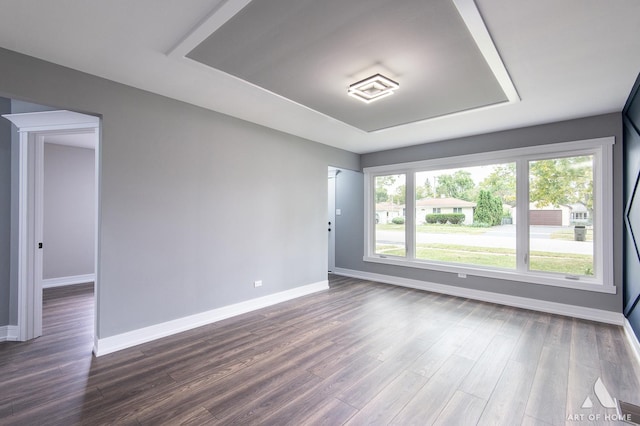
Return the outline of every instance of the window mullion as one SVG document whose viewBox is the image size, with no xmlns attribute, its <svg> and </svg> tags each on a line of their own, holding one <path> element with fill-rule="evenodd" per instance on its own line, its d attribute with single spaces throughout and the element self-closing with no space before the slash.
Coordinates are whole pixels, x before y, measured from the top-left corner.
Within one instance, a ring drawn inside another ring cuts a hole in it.
<svg viewBox="0 0 640 426">
<path fill-rule="evenodd" d="M 516 162 L 516 271 L 523 273 L 528 272 L 529 256 L 529 164 L 527 159 L 518 159 Z"/>
<path fill-rule="evenodd" d="M 365 192 L 364 203 L 365 201 L 364 216 L 364 226 L 365 230 L 364 253 L 365 257 L 371 257 L 375 252 L 375 197 L 374 190 L 375 192 L 374 174 L 365 174 L 364 184 Z"/>
<path fill-rule="evenodd" d="M 405 201 L 405 231 L 406 253 L 406 257 L 409 259 L 415 259 L 416 222 L 415 193 L 415 172 L 408 172 L 406 174 L 406 183 L 405 190 L 406 188 Z"/>
</svg>

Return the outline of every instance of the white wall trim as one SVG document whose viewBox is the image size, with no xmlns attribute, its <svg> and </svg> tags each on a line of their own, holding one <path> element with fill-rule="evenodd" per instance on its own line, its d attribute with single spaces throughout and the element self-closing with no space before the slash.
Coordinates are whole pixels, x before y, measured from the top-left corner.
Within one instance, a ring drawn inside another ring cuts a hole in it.
<svg viewBox="0 0 640 426">
<path fill-rule="evenodd" d="M 625 317 L 623 326 L 625 331 L 625 334 L 634 353 L 639 366 L 640 364 L 640 342 L 637 337 L 629 321 Z"/>
<path fill-rule="evenodd" d="M 71 285 L 86 283 L 91 282 L 95 282 L 95 274 L 85 274 L 81 275 L 53 278 L 43 279 L 42 284 L 42 288 L 50 288 Z"/>
<path fill-rule="evenodd" d="M 17 126 L 20 136 L 19 150 L 18 209 L 18 316 L 17 323 L 19 341 L 29 340 L 42 335 L 42 260 L 41 251 L 35 248 L 41 240 L 41 223 L 37 223 L 42 217 L 39 211 L 41 207 L 41 198 L 36 192 L 41 189 L 42 159 L 44 136 L 51 133 L 95 133 L 96 177 L 99 178 L 99 144 L 100 118 L 65 110 L 17 114 L 8 114 L 2 115 Z M 96 218 L 98 218 L 100 193 L 99 179 L 96 179 Z M 95 236 L 95 245 L 99 248 L 99 234 L 98 229 L 100 222 L 96 219 Z M 99 303 L 96 304 L 95 324 L 98 324 L 99 314 Z M 96 270 L 99 270 L 98 253 L 96 249 Z M 97 300 L 98 292 L 94 294 Z"/>
<path fill-rule="evenodd" d="M 368 280 L 405 287 L 428 291 L 477 300 L 509 306 L 589 320 L 622 326 L 625 319 L 622 313 L 559 303 L 539 300 L 516 296 L 502 294 L 435 283 L 392 276 L 340 268 L 335 268 L 334 273 L 340 275 Z"/>
<path fill-rule="evenodd" d="M 94 345 L 94 355 L 100 356 L 185 331 L 269 306 L 328 289 L 328 280 L 323 280 L 315 283 L 230 305 L 204 312 L 116 335 L 100 339 L 96 338 Z"/>
<path fill-rule="evenodd" d="M 17 126 L 20 132 L 32 132 L 60 130 L 92 129 L 98 127 L 100 119 L 97 117 L 65 110 L 58 110 L 54 111 L 47 111 L 26 113 L 10 114 L 4 114 L 1 116 L 8 119 Z"/>
<path fill-rule="evenodd" d="M 0 326 L 0 342 L 9 341 L 18 341 L 18 331 L 19 331 L 17 326 L 9 325 L 7 326 Z"/>
</svg>

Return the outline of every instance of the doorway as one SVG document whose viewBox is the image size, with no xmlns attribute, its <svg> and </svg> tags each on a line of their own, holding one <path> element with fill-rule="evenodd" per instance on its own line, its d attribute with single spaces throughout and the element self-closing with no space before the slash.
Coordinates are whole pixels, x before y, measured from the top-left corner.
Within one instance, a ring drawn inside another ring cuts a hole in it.
<svg viewBox="0 0 640 426">
<path fill-rule="evenodd" d="M 17 340 L 24 341 L 39 337 L 42 333 L 42 298 L 44 262 L 44 199 L 44 172 L 45 142 L 58 143 L 63 140 L 72 141 L 71 145 L 79 141 L 93 148 L 94 197 L 93 203 L 93 253 L 89 262 L 93 264 L 93 274 L 89 274 L 93 279 L 96 290 L 98 286 L 98 263 L 97 258 L 98 236 L 97 228 L 99 193 L 99 117 L 62 110 L 2 115 L 15 124 L 19 131 L 18 190 L 18 296 Z M 94 309 L 94 320 L 97 316 L 97 309 Z M 94 291 L 96 297 L 99 291 Z"/>
<path fill-rule="evenodd" d="M 328 188 L 327 203 L 328 209 L 327 213 L 328 217 L 328 273 L 333 273 L 335 268 L 335 249 L 336 227 L 336 215 L 339 213 L 336 209 L 336 195 L 337 177 L 340 172 L 340 170 L 334 167 L 328 166 Z"/>
</svg>

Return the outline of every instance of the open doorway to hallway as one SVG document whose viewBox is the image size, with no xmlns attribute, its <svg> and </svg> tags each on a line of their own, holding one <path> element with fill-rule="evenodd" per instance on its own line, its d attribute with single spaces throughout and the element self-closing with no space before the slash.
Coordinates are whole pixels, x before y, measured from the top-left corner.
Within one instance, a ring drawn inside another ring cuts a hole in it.
<svg viewBox="0 0 640 426">
<path fill-rule="evenodd" d="M 98 161 L 99 118 L 64 110 L 48 111 L 22 112 L 2 115 L 14 124 L 15 137 L 11 147 L 18 152 L 12 158 L 12 185 L 15 189 L 12 205 L 12 249 L 18 262 L 12 262 L 11 305 L 13 316 L 10 320 L 15 324 L 15 336 L 4 340 L 30 340 L 43 334 L 43 290 L 49 293 L 74 292 L 71 288 L 54 292 L 48 289 L 82 285 L 94 294 L 93 288 L 96 281 L 97 263 Z M 90 317 L 95 318 L 95 310 L 91 309 Z"/>
<path fill-rule="evenodd" d="M 340 170 L 334 167 L 328 166 L 328 183 L 327 206 L 328 228 L 328 273 L 333 273 L 335 266 L 335 227 L 336 205 L 336 179 Z"/>
</svg>

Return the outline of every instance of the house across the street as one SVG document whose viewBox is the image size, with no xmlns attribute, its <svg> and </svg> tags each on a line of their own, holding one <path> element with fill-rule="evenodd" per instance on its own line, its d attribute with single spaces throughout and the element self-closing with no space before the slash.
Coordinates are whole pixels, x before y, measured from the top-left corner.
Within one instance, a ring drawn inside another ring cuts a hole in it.
<svg viewBox="0 0 640 426">
<path fill-rule="evenodd" d="M 424 223 L 426 214 L 439 213 L 461 213 L 465 215 L 465 218 L 463 223 L 469 225 L 473 223 L 474 210 L 476 206 L 476 203 L 449 197 L 444 197 L 440 198 L 425 198 L 416 201 L 416 219 L 417 223 Z"/>
</svg>

